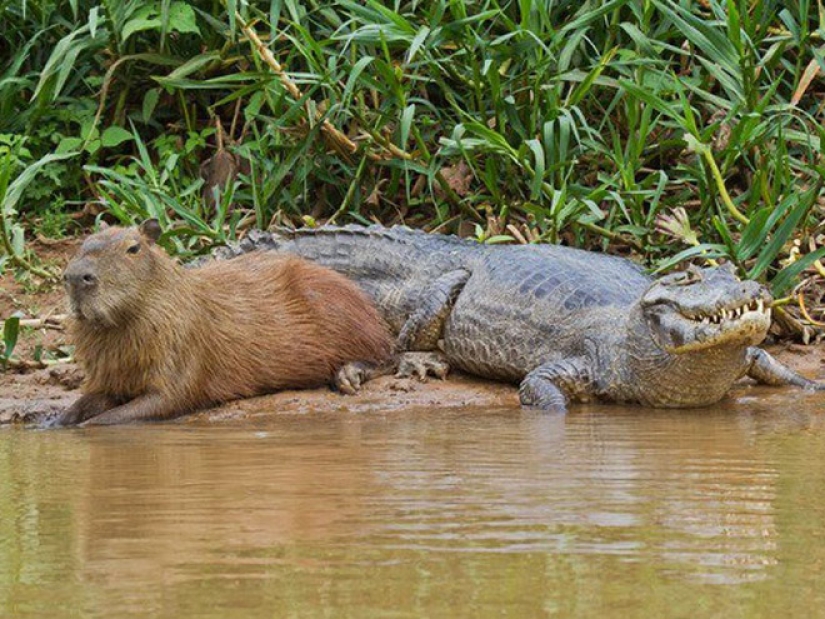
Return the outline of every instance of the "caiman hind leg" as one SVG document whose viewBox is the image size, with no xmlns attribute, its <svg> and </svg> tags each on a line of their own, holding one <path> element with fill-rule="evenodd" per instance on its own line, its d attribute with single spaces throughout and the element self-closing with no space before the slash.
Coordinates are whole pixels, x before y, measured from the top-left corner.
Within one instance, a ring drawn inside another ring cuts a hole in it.
<svg viewBox="0 0 825 619">
<path fill-rule="evenodd" d="M 425 381 L 428 375 L 441 379 L 445 379 L 450 370 L 450 366 L 445 355 L 439 352 L 406 352 L 398 355 L 397 360 L 397 367 L 395 375 L 398 378 L 416 377 L 421 381 Z"/>
<path fill-rule="evenodd" d="M 420 292 L 416 310 L 405 322 L 399 333 L 395 346 L 396 353 L 390 362 L 383 364 L 370 364 L 362 362 L 349 362 L 338 369 L 333 378 L 333 385 L 339 392 L 350 395 L 356 394 L 364 383 L 380 376 L 394 373 L 399 378 L 415 376 L 423 381 L 429 375 L 444 379 L 450 369 L 445 355 L 436 351 L 444 326 L 457 298 L 470 276 L 469 270 L 458 269 L 445 273 Z"/>
<path fill-rule="evenodd" d="M 342 393 L 349 395 L 355 395 L 365 383 L 378 377 L 394 373 L 397 378 L 404 378 L 414 376 L 423 382 L 428 375 L 444 379 L 448 373 L 450 368 L 445 356 L 438 352 L 408 352 L 396 354 L 391 361 L 381 364 L 373 364 L 362 362 L 351 362 L 343 365 L 335 374 L 333 378 L 333 385 L 335 389 Z"/>
<path fill-rule="evenodd" d="M 568 403 L 572 400 L 585 399 L 590 393 L 592 384 L 591 375 L 587 361 L 583 356 L 559 361 L 546 363 L 532 370 L 521 382 L 519 392 L 520 400 L 522 405 L 557 412 L 566 412 Z"/>
<path fill-rule="evenodd" d="M 381 376 L 393 373 L 397 364 L 393 361 L 378 364 L 359 361 L 345 363 L 339 368 L 333 377 L 332 383 L 334 388 L 341 393 L 348 395 L 354 395 L 359 392 L 364 383 Z"/>
<path fill-rule="evenodd" d="M 767 385 L 792 385 L 811 390 L 825 390 L 825 384 L 810 380 L 783 365 L 764 350 L 754 347 L 749 347 L 747 353 L 747 376 Z"/>
</svg>

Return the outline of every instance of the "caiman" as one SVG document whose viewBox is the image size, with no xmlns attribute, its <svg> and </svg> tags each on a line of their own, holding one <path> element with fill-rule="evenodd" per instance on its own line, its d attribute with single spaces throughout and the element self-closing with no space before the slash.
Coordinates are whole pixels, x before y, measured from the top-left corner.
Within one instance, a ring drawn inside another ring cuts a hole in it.
<svg viewBox="0 0 825 619">
<path fill-rule="evenodd" d="M 593 400 L 635 402 L 654 407 L 703 407 L 719 401 L 737 380 L 746 375 L 761 383 L 821 390 L 825 387 L 785 367 L 756 345 L 763 341 L 770 327 L 772 297 L 765 287 L 754 281 L 740 281 L 728 267 L 691 268 L 653 279 L 629 259 L 555 245 L 496 246 L 403 228 L 347 226 L 275 232 L 253 232 L 228 254 L 267 249 L 297 254 L 332 268 L 355 280 L 372 297 L 397 336 L 398 351 L 442 351 L 451 366 L 479 376 L 520 383 L 520 401 L 527 406 L 564 411 L 569 402 Z"/>
</svg>

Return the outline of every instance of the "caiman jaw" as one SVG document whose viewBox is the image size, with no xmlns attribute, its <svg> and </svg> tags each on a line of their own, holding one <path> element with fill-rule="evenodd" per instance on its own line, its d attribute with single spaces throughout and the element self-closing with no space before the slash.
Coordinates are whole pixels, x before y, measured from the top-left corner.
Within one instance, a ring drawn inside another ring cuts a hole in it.
<svg viewBox="0 0 825 619">
<path fill-rule="evenodd" d="M 715 324 L 720 325 L 732 321 L 743 319 L 750 319 L 752 314 L 756 314 L 760 318 L 765 317 L 770 323 L 771 315 L 771 307 L 766 307 L 762 299 L 752 300 L 744 304 L 731 308 L 724 308 L 712 314 L 682 314 L 688 319 L 703 325 Z"/>
<path fill-rule="evenodd" d="M 649 326 L 651 334 L 660 347 L 670 354 L 682 354 L 711 348 L 722 345 L 755 345 L 761 342 L 767 334 L 771 321 L 771 309 L 766 299 L 750 299 L 738 305 L 726 307 L 711 313 L 689 313 L 672 306 L 661 307 L 649 314 Z"/>
</svg>

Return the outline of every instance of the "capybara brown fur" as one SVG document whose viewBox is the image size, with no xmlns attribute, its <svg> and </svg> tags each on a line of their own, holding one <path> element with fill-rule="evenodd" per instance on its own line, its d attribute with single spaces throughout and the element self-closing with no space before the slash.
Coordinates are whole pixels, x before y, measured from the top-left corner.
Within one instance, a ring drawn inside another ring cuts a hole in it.
<svg viewBox="0 0 825 619">
<path fill-rule="evenodd" d="M 392 355 L 390 332 L 365 294 L 344 276 L 302 259 L 261 252 L 184 270 L 156 244 L 161 230 L 156 221 L 150 220 L 138 228 L 109 227 L 87 238 L 64 274 L 72 318 L 70 330 L 75 344 L 75 356 L 85 370 L 84 395 L 60 417 L 59 425 L 106 424 L 174 417 L 209 405 L 283 389 L 312 387 L 333 381 L 337 371 L 350 364 L 382 364 Z"/>
</svg>

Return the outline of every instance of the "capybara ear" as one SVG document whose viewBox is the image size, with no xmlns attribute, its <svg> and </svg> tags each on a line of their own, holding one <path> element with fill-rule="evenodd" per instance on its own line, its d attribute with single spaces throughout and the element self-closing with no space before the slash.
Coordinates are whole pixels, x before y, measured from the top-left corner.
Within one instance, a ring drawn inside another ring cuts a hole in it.
<svg viewBox="0 0 825 619">
<path fill-rule="evenodd" d="M 139 229 L 142 235 L 152 242 L 156 242 L 159 238 L 162 231 L 159 223 L 157 219 L 152 218 L 145 221 L 140 225 Z"/>
</svg>

